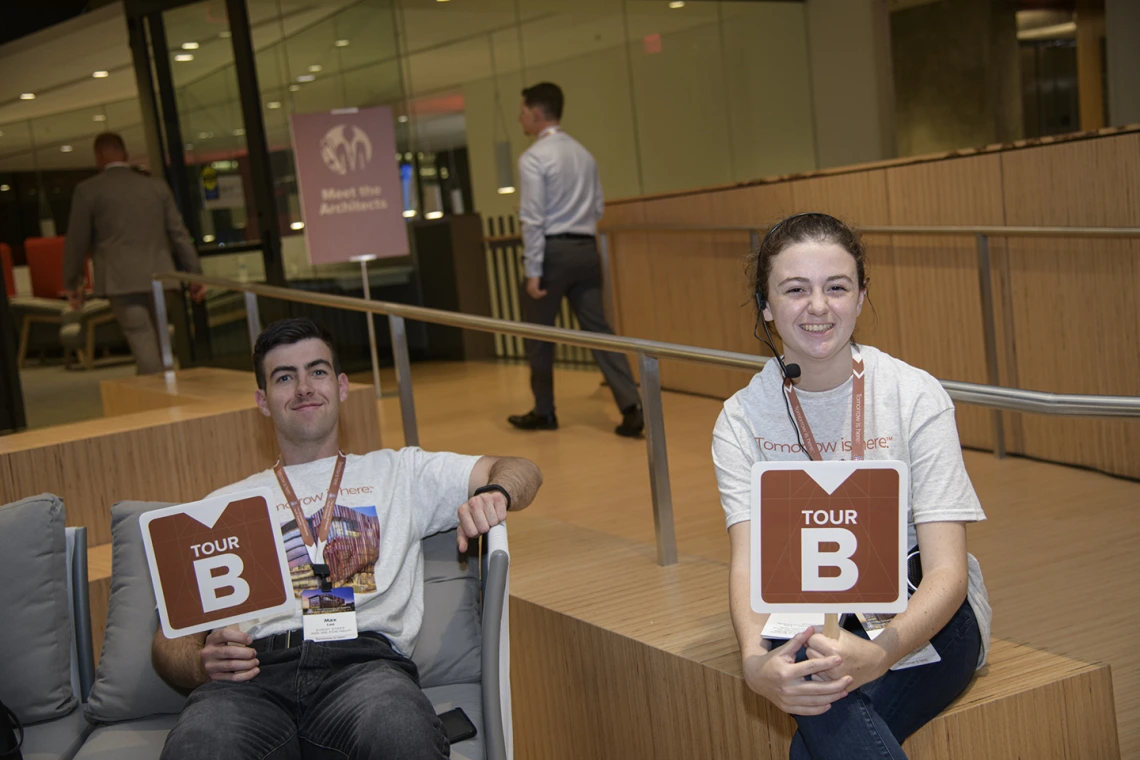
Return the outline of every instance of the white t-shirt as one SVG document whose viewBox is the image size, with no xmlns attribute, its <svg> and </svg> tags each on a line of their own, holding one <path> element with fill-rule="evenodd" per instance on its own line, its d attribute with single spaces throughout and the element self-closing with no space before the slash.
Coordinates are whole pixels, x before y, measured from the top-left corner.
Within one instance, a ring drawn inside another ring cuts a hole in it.
<svg viewBox="0 0 1140 760">
<path fill-rule="evenodd" d="M 963 462 L 952 400 L 934 377 L 870 346 L 860 346 L 865 366 L 866 389 L 865 422 L 866 460 L 901 460 L 909 466 L 908 548 L 917 546 L 916 523 L 947 521 L 974 522 L 986 519 Z M 714 428 L 712 452 L 727 527 L 750 518 L 750 471 L 756 461 L 806 461 L 786 407 L 778 363 L 771 361 L 740 391 L 727 400 Z M 823 392 L 796 391 L 824 460 L 850 459 L 852 378 L 841 385 Z M 977 618 L 982 638 L 978 667 L 983 665 L 988 651 L 992 615 L 979 564 L 971 554 L 968 558 L 968 599 Z"/>
<path fill-rule="evenodd" d="M 458 526 L 457 508 L 467 500 L 470 475 L 478 457 L 447 453 L 429 453 L 413 446 L 398 451 L 383 449 L 362 456 L 348 455 L 324 554 L 335 586 L 350 586 L 354 588 L 358 630 L 383 633 L 401 653 L 411 656 L 423 617 L 423 565 L 421 539 Z M 271 468 L 209 494 L 215 496 L 263 486 L 271 490 L 286 547 L 287 558 L 297 601 L 294 613 L 271 616 L 240 624 L 242 630 L 258 638 L 302 627 L 300 592 L 319 586 L 293 514 Z M 337 457 L 332 457 L 284 468 L 315 537 Z"/>
</svg>

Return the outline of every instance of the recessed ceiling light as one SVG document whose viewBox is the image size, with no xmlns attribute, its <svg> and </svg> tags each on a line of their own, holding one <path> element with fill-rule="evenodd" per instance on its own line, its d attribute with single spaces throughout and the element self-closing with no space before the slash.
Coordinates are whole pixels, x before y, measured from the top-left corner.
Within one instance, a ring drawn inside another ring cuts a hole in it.
<svg viewBox="0 0 1140 760">
<path fill-rule="evenodd" d="M 232 35 L 229 30 L 224 30 L 219 33 L 219 38 L 226 39 L 230 38 Z"/>
<path fill-rule="evenodd" d="M 105 122 L 107 117 L 103 114 L 95 114 L 92 119 L 97 122 Z"/>
<path fill-rule="evenodd" d="M 23 93 L 19 96 L 21 100 L 34 100 L 36 96 L 34 93 L 26 92 L 28 93 Z"/>
<path fill-rule="evenodd" d="M 431 220 L 439 219 L 443 217 L 443 211 L 434 211 L 432 212 L 427 212 L 424 219 Z"/>
<path fill-rule="evenodd" d="M 109 72 L 105 70 L 97 70 L 92 73 L 92 78 L 106 78 L 109 76 Z"/>
<path fill-rule="evenodd" d="M 296 92 L 300 90 L 300 85 L 296 84 L 291 84 L 288 88 L 290 92 Z"/>
<path fill-rule="evenodd" d="M 315 73 L 322 71 L 323 67 L 319 64 L 313 64 L 308 67 L 308 71 Z"/>
<path fill-rule="evenodd" d="M 415 217 L 417 213 L 415 209 L 410 209 L 403 211 L 403 217 L 407 218 L 411 218 Z"/>
<path fill-rule="evenodd" d="M 10 186 L 6 184 L 0 184 L 0 192 L 6 192 L 10 190 Z"/>
<path fill-rule="evenodd" d="M 674 9 L 679 9 L 685 7 L 685 2 L 682 0 L 672 0 L 669 4 L 669 8 Z"/>
<path fill-rule="evenodd" d="M 232 135 L 235 136 L 241 136 L 245 135 L 245 130 L 242 128 L 237 128 L 232 131 Z"/>
<path fill-rule="evenodd" d="M 337 47 L 346 47 L 350 45 L 350 41 L 346 39 L 340 39 L 335 41 L 334 45 Z"/>
<path fill-rule="evenodd" d="M 400 115 L 398 118 L 398 122 L 403 123 L 409 122 L 408 121 L 408 117 L 405 115 Z"/>
<path fill-rule="evenodd" d="M 204 234 L 201 240 L 205 243 L 211 243 L 215 241 L 216 237 L 211 234 Z"/>
<path fill-rule="evenodd" d="M 504 186 L 497 188 L 498 194 L 503 194 L 503 195 L 515 193 L 516 188 L 512 186 Z"/>
<path fill-rule="evenodd" d="M 177 62 L 188 62 L 194 60 L 194 56 L 189 53 L 181 53 L 174 56 L 174 60 Z"/>
<path fill-rule="evenodd" d="M 271 101 L 266 103 L 267 109 L 274 110 L 281 108 L 281 103 L 277 101 Z"/>
<path fill-rule="evenodd" d="M 437 2 L 442 3 L 449 2 L 449 0 L 437 0 Z"/>
<path fill-rule="evenodd" d="M 305 74 L 297 77 L 297 82 L 311 82 L 315 80 L 315 76 L 311 74 Z"/>
<path fill-rule="evenodd" d="M 65 144 L 60 146 L 60 151 L 66 153 L 73 152 L 73 146 Z"/>
<path fill-rule="evenodd" d="M 194 41 L 182 43 L 181 48 L 184 50 L 197 50 L 199 47 L 199 43 Z"/>
<path fill-rule="evenodd" d="M 289 227 L 293 230 L 300 230 L 304 228 L 304 222 L 299 221 L 297 222 L 292 222 Z"/>
</svg>

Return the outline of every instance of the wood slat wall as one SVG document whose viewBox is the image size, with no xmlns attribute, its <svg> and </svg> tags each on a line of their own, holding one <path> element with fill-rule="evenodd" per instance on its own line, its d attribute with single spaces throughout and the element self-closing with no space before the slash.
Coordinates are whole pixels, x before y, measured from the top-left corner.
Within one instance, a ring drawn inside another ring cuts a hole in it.
<svg viewBox="0 0 1140 760">
<path fill-rule="evenodd" d="M 687 194 L 610 203 L 604 224 L 753 224 L 761 228 L 791 213 L 817 209 L 859 225 L 1140 226 L 1140 133 L 1133 131 L 1051 144 L 904 163 Z M 999 378 L 1001 385 L 1054 392 L 1140 396 L 1140 240 L 990 238 Z M 856 337 L 944 379 L 988 383 L 976 243 L 971 236 L 867 235 L 872 310 L 865 308 Z M 746 233 L 613 232 L 609 248 L 618 331 L 626 335 L 744 352 L 769 353 L 752 338 L 753 316 L 742 265 L 750 243 Z M 1140 479 L 1140 424 L 1133 420 L 1070 419 L 1004 412 L 1006 449 L 1013 452 Z M 746 373 L 666 360 L 662 365 L 663 387 L 724 398 L 747 384 Z M 963 444 L 982 449 L 994 447 L 993 411 L 962 405 L 957 414 Z"/>
</svg>

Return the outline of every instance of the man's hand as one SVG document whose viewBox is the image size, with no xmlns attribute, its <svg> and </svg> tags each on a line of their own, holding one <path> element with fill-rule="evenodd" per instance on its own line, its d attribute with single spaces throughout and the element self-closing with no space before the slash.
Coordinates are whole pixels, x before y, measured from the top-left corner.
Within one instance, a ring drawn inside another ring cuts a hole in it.
<svg viewBox="0 0 1140 760">
<path fill-rule="evenodd" d="M 536 300 L 540 300 L 547 295 L 547 291 L 541 288 L 541 277 L 527 277 L 526 290 L 529 296 Z"/>
<path fill-rule="evenodd" d="M 807 654 L 810 661 L 817 662 L 834 660 L 837 656 L 842 660 L 840 665 L 816 673 L 816 678 L 822 680 L 851 679 L 849 690 L 854 690 L 878 678 L 886 673 L 892 663 L 888 663 L 886 652 L 879 646 L 873 642 L 842 629 L 838 640 L 818 634 L 813 635 L 807 643 Z"/>
<path fill-rule="evenodd" d="M 212 631 L 207 637 L 201 653 L 201 659 L 204 670 L 209 679 L 238 682 L 250 681 L 260 672 L 255 650 L 248 646 L 253 640 L 249 634 L 230 628 L 223 628 Z"/>
<path fill-rule="evenodd" d="M 199 283 L 189 284 L 189 292 L 192 299 L 196 302 L 200 303 L 205 299 L 207 292 L 207 286 Z"/>
<path fill-rule="evenodd" d="M 467 551 L 469 540 L 489 532 L 491 528 L 505 520 L 507 512 L 507 500 L 500 492 L 490 491 L 472 497 L 458 508 L 459 525 L 457 533 L 458 550 L 462 553 Z"/>
<path fill-rule="evenodd" d="M 82 284 L 74 290 L 67 291 L 67 298 L 70 305 L 73 310 L 81 309 L 85 302 L 86 296 L 85 286 Z"/>
<path fill-rule="evenodd" d="M 846 697 L 851 689 L 850 678 L 845 676 L 829 681 L 804 680 L 809 676 L 815 677 L 826 668 L 839 668 L 842 659 L 837 656 L 795 662 L 797 653 L 812 636 L 814 629 L 810 627 L 781 646 L 763 655 L 755 654 L 746 656 L 743 661 L 744 680 L 751 690 L 765 697 L 784 712 L 793 715 L 818 715 L 830 710 L 830 704 Z"/>
</svg>

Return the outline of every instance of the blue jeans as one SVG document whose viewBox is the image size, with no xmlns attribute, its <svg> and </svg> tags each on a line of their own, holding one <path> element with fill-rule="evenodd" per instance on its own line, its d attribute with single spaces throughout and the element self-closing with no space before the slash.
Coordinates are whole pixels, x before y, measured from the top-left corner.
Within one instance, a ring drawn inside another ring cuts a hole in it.
<svg viewBox="0 0 1140 760">
<path fill-rule="evenodd" d="M 901 747 L 904 740 L 936 716 L 966 688 L 974 674 L 981 645 L 980 633 L 974 613 L 968 602 L 964 601 L 952 618 L 930 641 L 941 657 L 941 662 L 888 673 L 832 704 L 828 711 L 819 716 L 794 716 L 799 729 L 793 737 L 790 753 L 791 760 L 810 760 L 882 758 L 905 760 L 906 756 Z M 851 617 L 853 632 L 866 637 L 858 621 Z M 806 652 L 801 649 L 796 661 L 806 659 Z"/>
<path fill-rule="evenodd" d="M 393 651 L 388 642 L 362 637 L 355 640 L 323 643 L 306 641 L 302 646 L 259 654 L 261 673 L 246 683 L 211 681 L 193 691 L 162 752 L 163 760 L 239 760 L 334 758 L 448 759 L 450 747 L 430 701 L 419 687 L 416 665 Z"/>
</svg>

